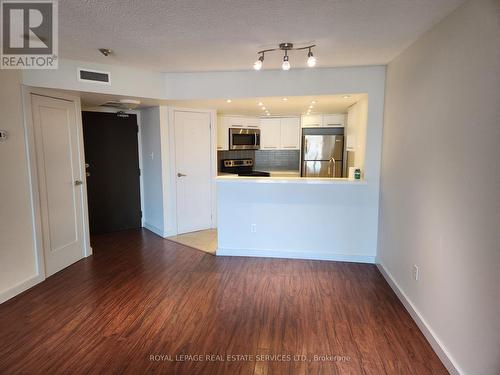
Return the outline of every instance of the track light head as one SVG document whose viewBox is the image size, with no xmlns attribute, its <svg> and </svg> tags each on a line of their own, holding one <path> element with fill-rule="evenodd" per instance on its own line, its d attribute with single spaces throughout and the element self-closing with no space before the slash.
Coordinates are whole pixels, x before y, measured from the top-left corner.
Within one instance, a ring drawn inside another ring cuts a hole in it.
<svg viewBox="0 0 500 375">
<path fill-rule="evenodd" d="M 313 54 L 310 47 L 309 49 L 307 63 L 308 67 L 314 67 L 316 64 L 316 59 L 313 55 Z"/>
<path fill-rule="evenodd" d="M 254 70 L 258 70 L 257 71 L 261 69 L 263 64 L 264 58 L 264 53 L 262 53 L 260 57 L 258 59 L 254 64 L 253 66 Z"/>
<path fill-rule="evenodd" d="M 286 71 L 290 70 L 290 66 L 291 67 L 289 62 L 289 58 L 285 49 L 285 54 L 283 60 L 282 66 L 282 70 Z"/>
</svg>

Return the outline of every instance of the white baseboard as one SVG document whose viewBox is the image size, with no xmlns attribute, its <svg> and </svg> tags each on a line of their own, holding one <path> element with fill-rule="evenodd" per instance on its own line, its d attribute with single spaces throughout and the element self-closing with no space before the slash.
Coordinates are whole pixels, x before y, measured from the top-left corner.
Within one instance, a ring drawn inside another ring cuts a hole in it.
<svg viewBox="0 0 500 375">
<path fill-rule="evenodd" d="M 452 374 L 462 374 L 464 373 L 460 368 L 456 362 L 451 356 L 444 345 L 438 338 L 430 326 L 423 318 L 416 307 L 401 289 L 391 274 L 381 263 L 377 262 L 377 266 L 381 273 L 407 310 L 425 337 L 448 371 Z"/>
<path fill-rule="evenodd" d="M 10 299 L 23 292 L 34 286 L 44 280 L 44 277 L 40 275 L 35 276 L 30 278 L 0 293 L 0 304 L 5 302 Z"/>
<path fill-rule="evenodd" d="M 146 222 L 145 222 L 143 226 L 145 228 L 161 237 L 166 237 L 164 233 L 163 234 L 163 230 L 157 227 Z"/>
<path fill-rule="evenodd" d="M 238 249 L 218 248 L 216 252 L 216 256 L 229 256 L 252 257 L 279 258 L 292 259 L 318 260 L 337 261 L 363 263 L 375 264 L 375 256 L 359 255 L 344 254 L 320 252 L 292 251 L 269 250 L 261 249 Z"/>
</svg>

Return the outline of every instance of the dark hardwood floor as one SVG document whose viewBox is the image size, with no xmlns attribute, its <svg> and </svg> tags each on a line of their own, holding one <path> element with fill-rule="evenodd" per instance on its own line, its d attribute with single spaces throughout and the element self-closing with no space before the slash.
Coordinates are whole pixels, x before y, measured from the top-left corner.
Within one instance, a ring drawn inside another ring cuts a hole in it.
<svg viewBox="0 0 500 375">
<path fill-rule="evenodd" d="M 26 292 L 0 306 L 0 374 L 225 374 L 439 374 L 447 372 L 396 296 L 373 265 L 315 261 L 217 257 L 160 238 L 144 229 L 100 236 L 93 239 L 94 255 L 73 265 Z"/>
</svg>

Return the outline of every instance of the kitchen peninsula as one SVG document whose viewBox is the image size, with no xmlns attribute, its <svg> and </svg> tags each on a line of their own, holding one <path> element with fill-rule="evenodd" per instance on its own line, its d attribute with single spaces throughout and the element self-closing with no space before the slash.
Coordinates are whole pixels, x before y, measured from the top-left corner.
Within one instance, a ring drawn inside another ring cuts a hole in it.
<svg viewBox="0 0 500 375">
<path fill-rule="evenodd" d="M 351 261 L 374 263 L 372 246 L 376 241 L 377 208 L 372 199 L 376 192 L 368 181 L 337 178 L 270 177 L 217 176 L 218 225 L 219 229 L 217 255 L 248 256 Z"/>
<path fill-rule="evenodd" d="M 349 102 L 350 95 L 320 99 L 326 105 L 322 110 L 311 114 L 311 109 L 318 107 L 318 99 L 310 99 L 302 105 L 308 108 L 305 113 L 294 115 L 290 112 L 280 115 L 251 116 L 222 114 L 218 116 L 217 155 L 218 175 L 216 179 L 217 191 L 218 255 L 233 256 L 248 256 L 350 261 L 374 263 L 377 229 L 377 187 L 362 173 L 361 179 L 354 179 L 353 169 L 365 170 L 365 158 L 368 99 L 366 95 L 359 95 Z M 272 100 L 253 102 L 267 112 L 269 107 L 264 106 Z M 273 102 L 273 106 L 282 104 L 281 111 L 286 112 L 280 98 Z"/>
</svg>

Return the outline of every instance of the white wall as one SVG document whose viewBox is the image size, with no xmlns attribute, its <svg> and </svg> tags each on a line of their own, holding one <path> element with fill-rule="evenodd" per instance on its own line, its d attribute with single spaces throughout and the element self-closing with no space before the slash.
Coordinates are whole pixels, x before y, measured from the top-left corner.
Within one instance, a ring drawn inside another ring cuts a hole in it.
<svg viewBox="0 0 500 375">
<path fill-rule="evenodd" d="M 217 255 L 250 256 L 334 260 L 373 263 L 375 259 L 377 238 L 378 190 L 363 182 L 333 182 L 305 184 L 303 180 L 296 183 L 292 182 L 272 181 L 253 182 L 248 179 L 238 180 L 218 180 L 218 248 Z M 252 224 L 257 226 L 254 234 L 251 228 Z"/>
<path fill-rule="evenodd" d="M 0 303 L 34 284 L 37 280 L 38 275 L 33 230 L 33 221 L 31 207 L 28 166 L 22 110 L 21 81 L 20 71 L 8 70 L 0 70 L 0 129 L 8 131 L 9 135 L 8 141 L 0 142 L 0 297 Z"/>
<path fill-rule="evenodd" d="M 449 369 L 455 371 L 443 354 L 447 354 L 457 370 L 470 375 L 500 374 L 500 89 L 500 2 L 496 0 L 474 0 L 466 3 L 428 32 L 388 65 L 381 184 L 378 260 L 413 307 L 424 332 L 435 334 L 432 343 L 440 342 L 443 350 L 438 349 Z M 418 283 L 412 279 L 411 268 L 413 264 L 419 265 L 421 274 Z"/>
<path fill-rule="evenodd" d="M 88 92 L 92 92 L 149 98 L 163 98 L 164 94 L 164 77 L 162 73 L 116 65 L 110 65 L 64 59 L 60 59 L 59 64 L 59 68 L 55 70 L 22 70 L 22 77 L 23 84 L 29 86 L 70 90 Z M 77 68 L 84 68 L 107 72 L 111 73 L 111 85 L 107 85 L 98 83 L 91 83 L 78 81 Z"/>
<path fill-rule="evenodd" d="M 161 137 L 160 126 L 160 107 L 147 108 L 141 111 L 141 142 L 143 166 L 142 173 L 144 187 L 143 192 L 144 207 L 143 212 L 144 226 L 159 235 L 163 237 L 164 229 L 163 192 L 162 173 Z"/>
</svg>

